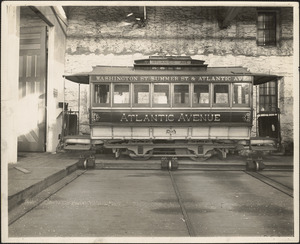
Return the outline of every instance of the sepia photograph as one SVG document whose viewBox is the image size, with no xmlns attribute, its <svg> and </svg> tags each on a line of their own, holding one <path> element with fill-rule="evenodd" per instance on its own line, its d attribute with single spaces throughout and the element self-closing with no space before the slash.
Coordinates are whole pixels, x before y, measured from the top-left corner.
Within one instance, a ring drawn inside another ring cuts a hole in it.
<svg viewBox="0 0 300 244">
<path fill-rule="evenodd" d="M 1 1 L 1 243 L 299 243 L 299 3 L 294 1 L 65 1 Z"/>
</svg>

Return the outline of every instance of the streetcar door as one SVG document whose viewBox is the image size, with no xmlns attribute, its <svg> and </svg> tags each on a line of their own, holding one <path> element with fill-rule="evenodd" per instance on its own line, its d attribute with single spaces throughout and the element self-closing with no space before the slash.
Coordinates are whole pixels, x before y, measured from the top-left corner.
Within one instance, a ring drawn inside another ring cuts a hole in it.
<svg viewBox="0 0 300 244">
<path fill-rule="evenodd" d="M 280 135 L 279 111 L 278 104 L 278 85 L 276 80 L 270 81 L 263 84 L 259 85 L 259 111 L 257 115 L 258 119 L 258 131 L 260 137 L 266 137 L 275 138 L 279 139 Z"/>
<path fill-rule="evenodd" d="M 20 44 L 19 67 L 19 91 L 18 114 L 18 126 L 19 130 L 18 143 L 18 151 L 30 151 L 41 152 L 45 151 L 46 141 L 46 27 L 22 27 L 20 30 Z"/>
<path fill-rule="evenodd" d="M 276 116 L 262 116 L 258 118 L 258 122 L 259 126 L 258 125 L 259 131 L 259 136 L 262 137 L 278 138 L 279 129 L 278 116 L 274 115 Z"/>
</svg>

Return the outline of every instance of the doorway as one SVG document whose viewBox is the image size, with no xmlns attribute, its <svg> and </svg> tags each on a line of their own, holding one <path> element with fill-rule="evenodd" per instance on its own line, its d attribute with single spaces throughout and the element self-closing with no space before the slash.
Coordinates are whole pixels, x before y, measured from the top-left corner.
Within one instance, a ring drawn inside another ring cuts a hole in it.
<svg viewBox="0 0 300 244">
<path fill-rule="evenodd" d="M 260 116 L 258 119 L 259 136 L 262 137 L 279 138 L 279 122 L 278 117 L 277 115 L 273 115 L 271 116 Z"/>
<path fill-rule="evenodd" d="M 47 27 L 20 27 L 20 45 L 19 68 L 19 94 L 18 113 L 19 117 L 18 122 L 19 122 L 18 151 L 43 152 L 46 150 L 46 105 L 47 99 L 46 94 L 47 80 L 46 82 L 47 72 Z"/>
</svg>

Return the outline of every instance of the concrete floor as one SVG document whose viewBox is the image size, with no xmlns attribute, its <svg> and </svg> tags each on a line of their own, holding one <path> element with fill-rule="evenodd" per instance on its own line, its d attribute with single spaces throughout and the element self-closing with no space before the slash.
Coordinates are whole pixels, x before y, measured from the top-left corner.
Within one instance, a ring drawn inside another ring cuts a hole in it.
<svg viewBox="0 0 300 244">
<path fill-rule="evenodd" d="M 9 226 L 9 237 L 189 237 L 186 221 L 181 209 L 168 171 L 152 170 L 90 170 L 59 191 L 33 210 Z M 197 237 L 244 237 L 248 236 L 257 237 L 292 237 L 294 233 L 293 204 L 293 198 L 286 195 L 241 171 L 174 171 L 172 173 L 179 190 L 188 217 Z M 281 179 L 290 176 L 282 175 Z M 279 172 L 275 172 L 279 178 Z"/>
<path fill-rule="evenodd" d="M 293 235 L 293 199 L 271 187 L 244 173 L 240 172 L 211 172 L 207 171 L 193 172 L 178 172 L 173 173 L 188 212 L 195 229 L 197 236 L 286 236 Z"/>
</svg>

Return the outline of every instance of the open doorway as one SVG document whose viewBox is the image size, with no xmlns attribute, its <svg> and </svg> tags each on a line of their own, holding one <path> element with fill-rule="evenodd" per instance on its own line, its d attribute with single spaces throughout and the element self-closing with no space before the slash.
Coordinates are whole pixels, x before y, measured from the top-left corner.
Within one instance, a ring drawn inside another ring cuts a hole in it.
<svg viewBox="0 0 300 244">
<path fill-rule="evenodd" d="M 46 81 L 47 73 L 47 32 L 46 26 L 41 27 L 20 27 L 20 45 L 19 68 L 19 102 L 18 106 L 19 110 L 18 112 L 19 118 L 18 117 L 19 126 L 18 147 L 18 151 L 43 152 L 46 150 L 46 103 L 47 95 L 46 97 L 47 79 Z"/>
</svg>

